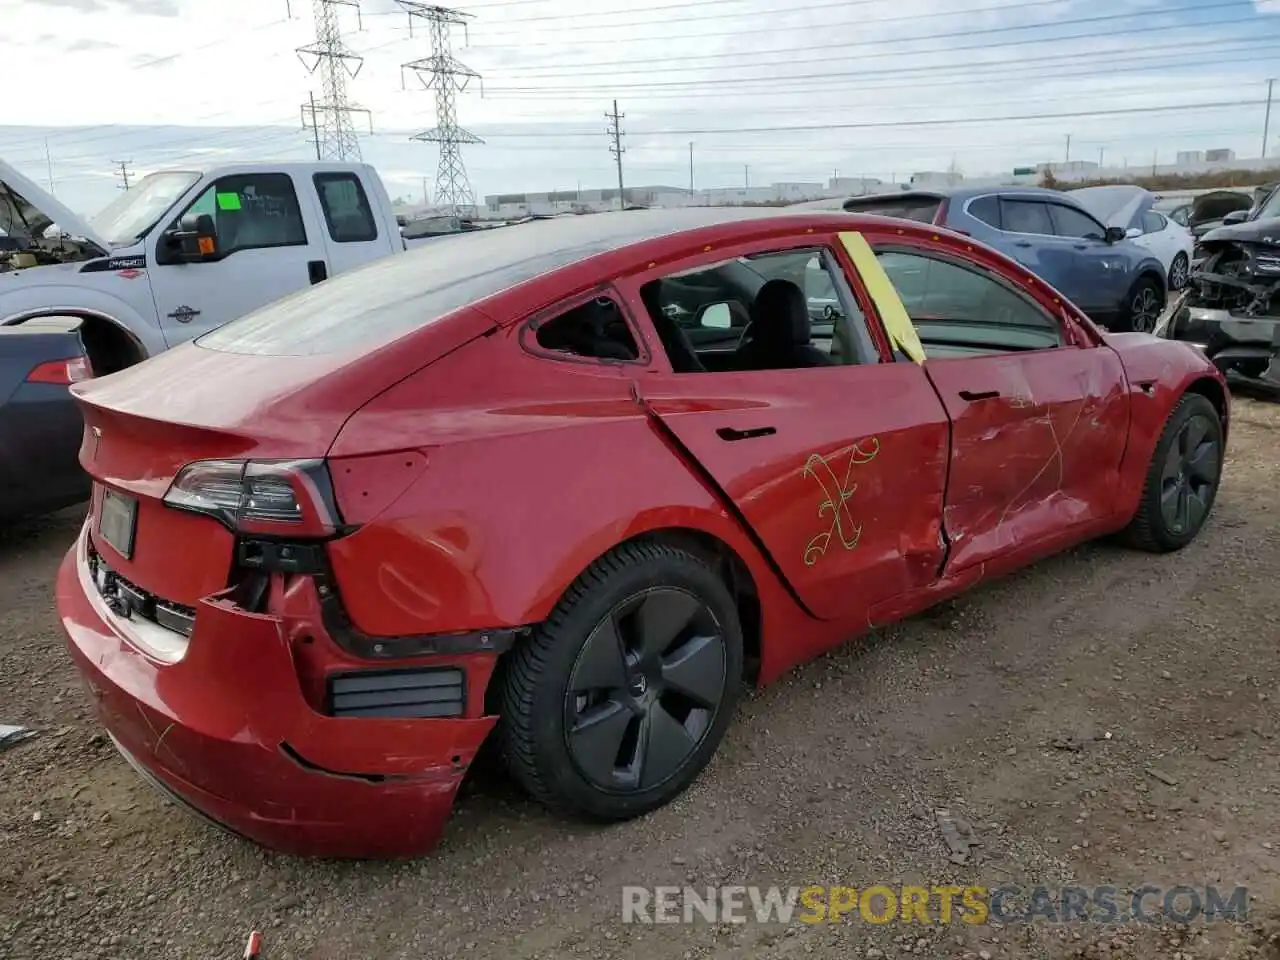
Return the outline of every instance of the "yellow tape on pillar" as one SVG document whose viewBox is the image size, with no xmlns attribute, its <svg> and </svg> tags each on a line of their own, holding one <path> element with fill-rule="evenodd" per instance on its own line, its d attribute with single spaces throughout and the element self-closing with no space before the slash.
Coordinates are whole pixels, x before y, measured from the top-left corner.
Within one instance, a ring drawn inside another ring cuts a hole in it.
<svg viewBox="0 0 1280 960">
<path fill-rule="evenodd" d="M 893 346 L 900 350 L 916 363 L 923 364 L 926 358 L 924 349 L 911 320 L 894 286 L 862 234 L 855 232 L 842 232 L 839 236 L 875 305 Z"/>
</svg>

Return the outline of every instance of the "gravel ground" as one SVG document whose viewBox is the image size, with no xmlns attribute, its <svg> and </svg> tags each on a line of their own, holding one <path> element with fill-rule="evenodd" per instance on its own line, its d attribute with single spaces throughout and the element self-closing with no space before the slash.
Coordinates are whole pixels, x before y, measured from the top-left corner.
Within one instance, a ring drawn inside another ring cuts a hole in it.
<svg viewBox="0 0 1280 960">
<path fill-rule="evenodd" d="M 1178 556 L 1150 557 L 1095 543 L 822 658 L 746 701 L 714 765 L 681 800 L 641 821 L 603 829 L 559 821 L 521 798 L 497 773 L 481 769 L 468 784 L 440 851 L 425 861 L 392 864 L 301 861 L 265 852 L 189 818 L 141 783 L 98 732 L 61 644 L 49 598 L 52 574 L 79 521 L 74 512 L 0 532 L 0 721 L 34 726 L 39 737 L 0 753 L 0 957 L 69 960 L 150 956 L 212 960 L 239 957 L 250 928 L 264 931 L 264 960 L 289 958 L 746 957 L 1143 958 L 1280 958 L 1280 661 L 1280 615 L 1275 586 L 1280 575 L 1280 407 L 1239 400 L 1227 476 L 1214 519 L 1203 537 Z M 790 885 L 918 883 L 1083 883 L 1247 886 L 1253 898 L 1248 922 L 1169 926 L 915 926 L 867 924 L 622 925 L 622 885 L 745 883 Z M 934 814 L 941 807 L 968 821 L 979 844 L 967 864 L 952 863 Z"/>
</svg>

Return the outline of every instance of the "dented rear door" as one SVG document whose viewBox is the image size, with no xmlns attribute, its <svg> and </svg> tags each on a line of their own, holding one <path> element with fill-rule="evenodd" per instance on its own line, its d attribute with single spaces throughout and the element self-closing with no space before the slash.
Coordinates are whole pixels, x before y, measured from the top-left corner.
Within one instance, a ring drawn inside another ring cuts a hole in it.
<svg viewBox="0 0 1280 960">
<path fill-rule="evenodd" d="M 941 513 L 947 463 L 948 433 L 946 414 L 920 365 L 909 362 L 880 362 L 878 355 L 863 363 L 774 370 L 675 373 L 655 367 L 637 380 L 638 397 L 669 439 L 686 453 L 735 507 L 807 608 L 819 618 L 863 620 L 875 604 L 934 581 L 942 560 Z M 646 311 L 640 289 L 657 278 L 725 260 L 723 249 L 671 264 L 618 284 L 634 311 Z M 832 236 L 818 241 L 808 236 L 802 245 L 825 251 L 833 270 L 839 270 Z M 853 294 L 846 276 L 832 275 L 846 309 Z M 860 305 L 852 323 L 865 323 Z"/>
</svg>

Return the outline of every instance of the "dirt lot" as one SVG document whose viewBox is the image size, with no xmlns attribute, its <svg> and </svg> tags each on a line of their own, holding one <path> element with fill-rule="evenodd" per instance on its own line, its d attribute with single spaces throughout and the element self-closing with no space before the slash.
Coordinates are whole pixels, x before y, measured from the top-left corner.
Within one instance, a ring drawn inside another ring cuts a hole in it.
<svg viewBox="0 0 1280 960">
<path fill-rule="evenodd" d="M 682 800 L 642 821 L 602 830 L 561 822 L 523 800 L 499 776 L 482 773 L 471 784 L 435 857 L 401 865 L 307 862 L 271 855 L 189 818 L 143 785 L 100 737 L 62 647 L 51 607 L 50 578 L 79 521 L 70 514 L 0 533 L 0 721 L 38 727 L 39 737 L 0 754 L 0 956 L 65 960 L 148 957 L 218 960 L 240 956 L 249 929 L 264 931 L 265 958 L 598 957 L 1070 957 L 1195 958 L 1280 957 L 1280 606 L 1280 407 L 1239 401 L 1227 479 L 1207 534 L 1180 555 L 1156 558 L 1097 544 L 1080 549 L 810 665 L 746 702 L 714 766 Z M 1073 881 L 1084 884 L 1249 887 L 1249 922 L 1177 927 L 877 926 L 856 919 L 837 925 L 622 925 L 622 885 L 959 883 L 1032 885 Z M 952 864 L 934 814 L 945 807 L 969 822 L 980 845 L 968 864 Z"/>
</svg>

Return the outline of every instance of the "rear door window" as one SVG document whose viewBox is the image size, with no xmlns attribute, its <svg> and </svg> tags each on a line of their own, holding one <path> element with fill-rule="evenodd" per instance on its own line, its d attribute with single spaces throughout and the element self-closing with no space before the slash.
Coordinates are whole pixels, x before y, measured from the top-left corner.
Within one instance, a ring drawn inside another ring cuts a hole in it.
<svg viewBox="0 0 1280 960">
<path fill-rule="evenodd" d="M 313 178 L 331 240 L 340 243 L 367 242 L 376 240 L 378 236 L 377 224 L 362 183 L 353 173 L 316 173 Z"/>
<path fill-rule="evenodd" d="M 1002 226 L 1003 230 L 1008 232 L 1051 236 L 1055 233 L 1046 203 L 1036 200 L 1008 199 L 1002 198 L 999 203 Z"/>
<path fill-rule="evenodd" d="M 995 196 L 977 197 L 967 205 L 967 212 L 976 219 L 997 229 L 1002 229 L 999 198 Z"/>
<path fill-rule="evenodd" d="M 1143 214 L 1142 221 L 1142 228 L 1144 234 L 1158 233 L 1164 230 L 1167 222 L 1161 214 L 1151 211 L 1149 211 Z"/>
</svg>

